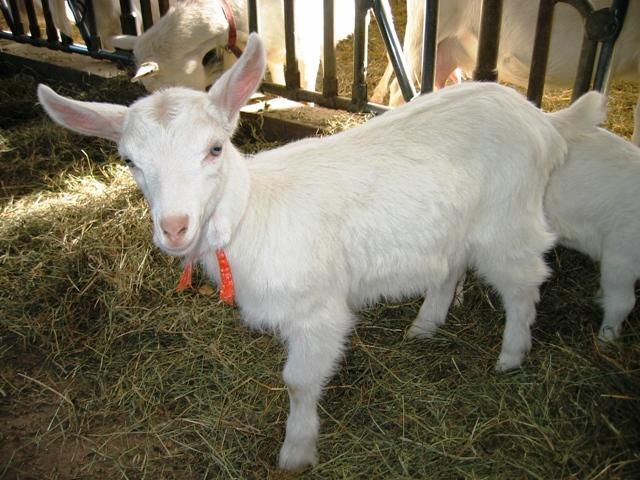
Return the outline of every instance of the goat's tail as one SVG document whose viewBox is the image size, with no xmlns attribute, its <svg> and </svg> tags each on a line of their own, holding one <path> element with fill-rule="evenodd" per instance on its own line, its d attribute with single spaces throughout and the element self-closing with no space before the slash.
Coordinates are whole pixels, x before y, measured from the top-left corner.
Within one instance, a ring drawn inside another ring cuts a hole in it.
<svg viewBox="0 0 640 480">
<path fill-rule="evenodd" d="M 587 133 L 606 119 L 606 96 L 599 92 L 595 91 L 590 91 L 582 96 L 569 107 L 557 112 L 547 114 L 551 122 L 566 141 L 571 141 Z"/>
</svg>

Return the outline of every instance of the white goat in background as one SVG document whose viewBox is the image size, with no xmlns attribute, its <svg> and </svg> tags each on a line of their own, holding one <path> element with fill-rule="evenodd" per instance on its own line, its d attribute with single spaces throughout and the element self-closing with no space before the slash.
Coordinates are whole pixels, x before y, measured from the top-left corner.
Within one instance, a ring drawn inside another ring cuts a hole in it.
<svg viewBox="0 0 640 480">
<path fill-rule="evenodd" d="M 466 76 L 471 77 L 476 65 L 482 0 L 447 0 L 439 3 L 435 76 L 435 88 L 442 88 L 455 69 L 461 69 Z M 527 87 L 534 41 L 539 1 L 504 0 L 497 69 L 500 80 L 522 86 Z M 546 77 L 546 84 L 553 87 L 572 87 L 576 75 L 583 35 L 583 21 L 576 9 L 560 2 L 555 7 Z M 619 36 L 611 66 L 612 78 L 640 83 L 640 1 L 631 0 L 625 22 Z M 407 23 L 403 46 L 410 75 L 420 83 L 421 77 L 424 10 L 424 0 L 407 0 Z M 371 97 L 373 102 L 382 103 L 386 95 L 393 70 L 389 63 L 385 72 Z M 395 79 L 391 85 L 389 104 L 395 106 L 405 102 Z M 633 143 L 640 146 L 640 97 L 636 107 Z M 611 6 L 612 0 L 592 0 L 595 9 Z"/>
<path fill-rule="evenodd" d="M 552 172 L 544 199 L 545 212 L 551 228 L 558 236 L 558 244 L 584 253 L 600 264 L 600 287 L 601 303 L 604 313 L 598 336 L 601 341 L 615 341 L 620 335 L 623 323 L 635 305 L 635 285 L 640 276 L 640 175 L 640 149 L 624 139 L 601 128 L 596 128 L 568 141 L 569 151 L 566 161 Z M 423 337 L 432 337 L 444 320 L 440 323 L 424 326 Z M 456 299 L 457 303 L 463 303 L 461 289 L 467 275 L 463 275 L 458 288 Z"/>
<path fill-rule="evenodd" d="M 329 137 L 302 140 L 246 158 L 230 142 L 242 106 L 260 85 L 266 66 L 265 53 L 257 35 L 251 35 L 242 58 L 214 84 L 208 94 L 183 88 L 163 89 L 129 106 L 102 103 L 80 102 L 60 96 L 42 84 L 38 91 L 40 102 L 55 121 L 79 133 L 114 140 L 149 203 L 154 226 L 154 242 L 167 254 L 199 260 L 211 278 L 226 285 L 226 263 L 219 265 L 213 252 L 224 252 L 235 280 L 236 300 L 247 325 L 274 330 L 289 350 L 283 376 L 289 391 L 291 408 L 279 466 L 296 470 L 316 463 L 319 419 L 316 407 L 323 388 L 335 370 L 355 321 L 353 310 L 381 299 L 397 299 L 429 293 L 409 333 L 420 333 L 424 324 L 446 315 L 457 279 L 469 264 L 500 293 L 506 310 L 506 325 L 497 370 L 517 368 L 531 345 L 530 326 L 534 321 L 540 286 L 549 273 L 542 254 L 555 242 L 543 216 L 543 195 L 551 170 L 563 162 L 567 149 L 563 134 L 570 138 L 603 118 L 602 96 L 594 92 L 558 115 L 548 117 L 512 89 L 490 83 L 469 83 L 435 92 L 373 119 L 362 126 Z"/>
<path fill-rule="evenodd" d="M 607 341 L 615 340 L 620 334 L 622 324 L 635 305 L 635 283 L 640 275 L 640 149 L 621 138 L 603 129 L 598 129 L 582 137 L 569 141 L 569 154 L 565 163 L 553 171 L 545 198 L 545 210 L 551 227 L 558 235 L 560 244 L 581 251 L 600 263 L 600 282 L 604 315 L 598 338 Z"/>
<path fill-rule="evenodd" d="M 229 36 L 229 22 L 220 3 L 227 2 L 232 11 L 237 30 L 238 44 L 242 49 L 249 35 L 247 0 L 186 0 L 178 3 L 167 12 L 158 23 L 138 37 L 121 36 L 113 40 L 116 46 L 133 49 L 138 69 L 135 79 L 141 81 L 147 90 L 151 91 L 170 86 L 184 86 L 204 91 L 236 60 L 230 53 L 213 55 L 209 52 L 221 52 L 227 44 Z M 294 20 L 296 52 L 301 78 L 301 88 L 314 91 L 324 43 L 323 24 L 323 0 L 295 0 L 294 5 L 295 16 Z M 262 0 L 258 2 L 260 14 L 259 30 L 267 51 L 267 61 L 272 82 L 285 84 L 284 69 L 286 57 L 283 0 Z M 345 38 L 353 32 L 355 9 L 353 1 L 335 2 L 334 28 L 336 41 Z"/>
</svg>

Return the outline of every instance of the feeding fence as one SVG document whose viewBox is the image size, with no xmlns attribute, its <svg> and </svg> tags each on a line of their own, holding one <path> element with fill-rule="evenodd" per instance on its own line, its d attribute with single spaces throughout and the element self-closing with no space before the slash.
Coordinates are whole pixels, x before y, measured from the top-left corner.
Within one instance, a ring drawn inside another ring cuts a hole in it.
<svg viewBox="0 0 640 480">
<path fill-rule="evenodd" d="M 289 0 L 283 0 L 286 53 L 285 85 L 267 82 L 263 84 L 264 91 L 294 100 L 312 102 L 324 106 L 352 111 L 384 111 L 385 107 L 369 102 L 366 79 L 367 65 L 368 20 L 373 13 L 404 98 L 407 102 L 417 94 L 412 77 L 408 72 L 401 47 L 393 24 L 389 0 L 354 0 L 356 9 L 353 39 L 353 80 L 350 97 L 339 96 L 336 75 L 336 55 L 334 37 L 334 0 L 323 0 L 324 12 L 324 45 L 322 91 L 301 90 L 295 48 L 294 8 L 303 4 Z M 528 98 L 539 106 L 542 96 L 555 6 L 559 3 L 569 4 L 579 12 L 585 22 L 581 51 L 573 89 L 573 100 L 591 88 L 604 90 L 615 43 L 625 19 L 629 0 L 612 0 L 611 6 L 596 10 L 590 0 L 540 0 L 527 94 Z M 92 0 L 66 0 L 84 45 L 61 33 L 52 20 L 50 2 L 59 0 L 41 0 L 44 32 L 33 0 L 0 0 L 0 5 L 8 30 L 0 30 L 0 37 L 37 46 L 129 64 L 134 64 L 132 52 L 104 50 L 96 28 L 95 10 Z M 476 70 L 473 76 L 475 80 L 494 81 L 498 77 L 497 67 L 503 0 L 483 0 Z M 421 94 L 433 90 L 436 56 L 439 0 L 424 0 L 424 16 Z M 132 0 L 119 0 L 122 33 L 139 35 Z M 256 0 L 247 0 L 249 30 L 258 32 L 260 3 Z M 140 0 L 141 27 L 144 32 L 153 25 L 151 0 Z M 160 14 L 166 13 L 170 6 L 168 0 L 156 0 Z"/>
</svg>

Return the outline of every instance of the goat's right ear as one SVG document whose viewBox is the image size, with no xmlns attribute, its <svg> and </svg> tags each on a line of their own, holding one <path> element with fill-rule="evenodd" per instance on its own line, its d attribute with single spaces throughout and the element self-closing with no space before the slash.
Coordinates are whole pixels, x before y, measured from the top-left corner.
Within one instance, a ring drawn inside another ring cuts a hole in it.
<svg viewBox="0 0 640 480">
<path fill-rule="evenodd" d="M 239 60 L 216 81 L 209 91 L 210 98 L 227 116 L 227 121 L 234 122 L 240 110 L 261 84 L 265 73 L 266 63 L 266 54 L 261 40 L 257 33 L 251 33 L 244 51 Z"/>
<path fill-rule="evenodd" d="M 49 116 L 57 123 L 71 130 L 84 135 L 95 136 L 118 142 L 121 136 L 124 120 L 129 107 L 115 104 L 94 102 L 84 102 L 75 100 L 59 95 L 46 85 L 40 84 L 37 91 L 39 101 Z"/>
</svg>

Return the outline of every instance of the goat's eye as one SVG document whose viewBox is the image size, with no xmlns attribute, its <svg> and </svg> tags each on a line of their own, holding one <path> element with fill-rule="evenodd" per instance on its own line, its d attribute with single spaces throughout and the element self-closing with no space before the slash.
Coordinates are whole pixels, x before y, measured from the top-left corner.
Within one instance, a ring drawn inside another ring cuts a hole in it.
<svg viewBox="0 0 640 480">
<path fill-rule="evenodd" d="M 130 168 L 134 168 L 135 166 L 134 162 L 131 160 L 127 158 L 124 158 L 124 161 L 126 165 Z"/>
<path fill-rule="evenodd" d="M 211 156 L 216 157 L 220 156 L 220 155 L 222 151 L 222 145 L 220 144 L 215 144 L 210 148 L 209 153 Z"/>
</svg>

